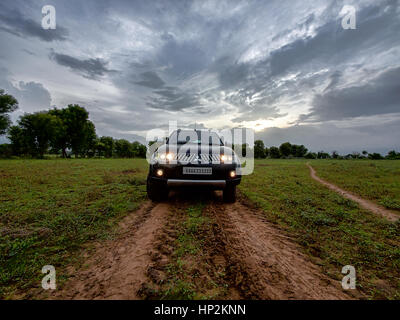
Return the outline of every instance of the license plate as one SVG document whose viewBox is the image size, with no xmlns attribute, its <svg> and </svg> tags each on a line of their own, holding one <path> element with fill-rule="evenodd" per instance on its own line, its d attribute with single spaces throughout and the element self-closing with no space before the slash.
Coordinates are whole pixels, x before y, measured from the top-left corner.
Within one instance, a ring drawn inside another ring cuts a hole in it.
<svg viewBox="0 0 400 320">
<path fill-rule="evenodd" d="M 210 167 L 183 167 L 183 174 L 201 175 L 211 175 L 212 173 L 212 168 Z"/>
</svg>

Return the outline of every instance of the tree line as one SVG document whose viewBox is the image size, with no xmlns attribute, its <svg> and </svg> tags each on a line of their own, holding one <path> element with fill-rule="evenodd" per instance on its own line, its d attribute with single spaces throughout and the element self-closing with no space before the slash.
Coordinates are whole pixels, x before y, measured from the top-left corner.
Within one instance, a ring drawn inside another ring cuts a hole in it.
<svg viewBox="0 0 400 320">
<path fill-rule="evenodd" d="M 364 159 L 379 160 L 383 159 L 396 160 L 400 160 L 400 153 L 393 150 L 389 151 L 387 155 L 383 156 L 379 153 L 369 153 L 365 150 L 360 153 L 358 152 L 354 152 L 350 154 L 341 155 L 336 151 L 332 151 L 331 154 L 323 151 L 315 152 L 309 152 L 307 148 L 303 145 L 292 144 L 288 142 L 282 143 L 279 147 L 273 146 L 269 147 L 265 147 L 263 140 L 256 140 L 254 144 L 254 157 L 258 159 L 270 158 L 275 159 L 284 158 L 288 159 L 293 158 L 320 159 Z"/>
<path fill-rule="evenodd" d="M 68 157 L 72 155 L 76 157 L 120 157 L 127 158 L 136 157 L 145 158 L 147 150 L 145 146 L 136 141 L 132 143 L 124 139 L 115 139 L 107 136 L 97 137 L 95 126 L 89 119 L 89 114 L 86 109 L 76 104 L 71 104 L 61 109 L 54 108 L 50 110 L 24 114 L 19 119 L 16 125 L 12 125 L 8 114 L 18 109 L 18 101 L 12 96 L 0 89 L 0 135 L 6 134 L 11 144 L 0 144 L 0 157 L 27 156 L 38 158 L 43 158 L 47 153 Z M 338 159 L 400 159 L 400 154 L 393 150 L 384 156 L 378 153 L 369 153 L 365 150 L 360 153 L 356 152 L 341 156 L 336 150 L 330 154 L 323 151 L 311 152 L 303 145 L 298 145 L 285 142 L 278 146 L 265 147 L 263 140 L 256 140 L 254 146 L 254 158 L 277 158 Z M 244 144 L 243 151 L 247 148 Z"/>
<path fill-rule="evenodd" d="M 89 113 L 85 108 L 75 104 L 71 104 L 62 109 L 54 108 L 50 110 L 23 114 L 19 119 L 16 125 L 12 125 L 8 114 L 18 108 L 18 101 L 12 96 L 4 93 L 4 90 L 0 90 L 0 134 L 6 134 L 11 143 L 0 145 L 0 157 L 24 156 L 28 156 L 36 158 L 44 158 L 44 154 L 55 154 L 65 158 L 73 155 L 76 157 L 116 157 L 129 158 L 136 157 L 145 158 L 147 150 L 145 146 L 136 141 L 132 143 L 124 139 L 116 139 L 104 136 L 98 137 L 96 133 L 95 126 L 89 119 Z"/>
</svg>

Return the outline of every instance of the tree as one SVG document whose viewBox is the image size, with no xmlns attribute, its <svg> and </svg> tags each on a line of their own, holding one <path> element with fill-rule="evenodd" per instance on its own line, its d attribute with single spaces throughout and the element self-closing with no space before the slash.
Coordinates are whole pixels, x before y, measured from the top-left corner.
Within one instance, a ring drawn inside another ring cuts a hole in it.
<svg viewBox="0 0 400 320">
<path fill-rule="evenodd" d="M 386 157 L 386 158 L 391 160 L 400 159 L 400 153 L 398 153 L 394 150 L 390 150 L 392 151 L 389 151 Z"/>
<path fill-rule="evenodd" d="M 266 157 L 265 152 L 265 148 L 264 144 L 262 140 L 256 140 L 254 143 L 254 157 L 257 158 L 264 158 Z"/>
<path fill-rule="evenodd" d="M 88 139 L 93 139 L 94 125 L 89 123 L 88 117 L 88 113 L 85 108 L 81 107 L 77 104 L 73 105 L 69 104 L 67 108 L 62 110 L 62 117 L 63 123 L 66 128 L 66 135 L 68 138 L 68 144 L 72 151 L 75 155 L 75 157 L 81 155 L 85 154 L 85 148 L 89 142 Z"/>
<path fill-rule="evenodd" d="M 113 156 L 114 148 L 114 139 L 111 137 L 106 136 L 102 136 L 100 139 L 100 142 L 103 148 L 104 155 L 106 158 L 110 158 Z"/>
<path fill-rule="evenodd" d="M 283 157 L 289 157 L 287 156 L 291 155 L 292 149 L 292 147 L 290 143 L 289 142 L 285 142 L 284 144 L 283 142 L 279 148 L 280 152 Z"/>
<path fill-rule="evenodd" d="M 382 155 L 379 153 L 369 153 L 368 156 L 369 159 L 374 160 L 379 160 L 383 159 Z"/>
<path fill-rule="evenodd" d="M 305 156 L 308 150 L 304 145 L 293 145 L 295 144 L 291 145 L 291 153 L 294 157 L 301 158 Z"/>
<path fill-rule="evenodd" d="M 6 94 L 5 95 L 4 90 L 0 89 L 0 135 L 1 135 L 5 134 L 11 122 L 8 113 L 15 111 L 18 107 L 18 101 L 11 95 Z"/>
<path fill-rule="evenodd" d="M 132 143 L 132 149 L 134 157 L 143 158 L 147 157 L 146 156 L 147 148 L 139 142 L 136 141 Z"/>
<path fill-rule="evenodd" d="M 67 116 L 66 113 L 66 109 L 59 109 L 55 108 L 51 110 L 50 109 L 49 114 L 56 116 L 61 121 L 59 127 L 57 131 L 57 135 L 52 138 L 51 145 L 52 149 L 57 153 L 61 151 L 62 156 L 63 158 L 67 157 L 66 150 L 68 148 L 70 148 L 70 143 L 67 128 L 67 124 L 66 120 Z"/>
<path fill-rule="evenodd" d="M 8 133 L 7 137 L 11 142 L 11 147 L 13 155 L 17 155 L 18 156 L 26 154 L 28 154 L 28 149 L 27 140 L 21 127 L 14 125 L 16 126 L 12 126 L 8 129 Z"/>
<path fill-rule="evenodd" d="M 317 154 L 312 152 L 308 152 L 305 156 L 306 159 L 315 159 L 317 158 Z"/>
<path fill-rule="evenodd" d="M 281 154 L 279 148 L 278 148 L 274 146 L 273 146 L 271 147 L 270 147 L 269 151 L 271 159 L 272 158 L 280 158 L 281 156 Z"/>
<path fill-rule="evenodd" d="M 339 157 L 339 153 L 336 151 L 332 151 L 332 158 L 334 159 L 338 159 Z"/>
<path fill-rule="evenodd" d="M 26 114 L 20 117 L 18 124 L 22 131 L 21 133 L 23 137 L 24 144 L 27 148 L 28 153 L 34 157 L 39 156 L 37 157 L 43 158 L 44 154 L 48 149 L 51 141 L 57 134 L 58 127 L 61 125 L 61 120 L 55 116 L 50 114 L 47 112 L 38 112 L 31 114 Z"/>
<path fill-rule="evenodd" d="M 329 159 L 331 158 L 329 154 L 330 153 L 327 153 L 323 151 L 319 151 L 317 154 L 317 158 L 320 159 Z"/>
<path fill-rule="evenodd" d="M 115 152 L 117 156 L 117 157 L 128 158 L 133 156 L 132 147 L 129 141 L 124 139 L 120 139 L 115 141 Z"/>
</svg>

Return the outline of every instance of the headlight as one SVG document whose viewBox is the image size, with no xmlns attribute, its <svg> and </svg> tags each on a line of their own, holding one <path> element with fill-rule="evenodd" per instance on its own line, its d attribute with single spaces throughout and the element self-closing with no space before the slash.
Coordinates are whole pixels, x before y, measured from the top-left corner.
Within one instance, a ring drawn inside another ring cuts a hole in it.
<svg viewBox="0 0 400 320">
<path fill-rule="evenodd" d="M 157 158 L 161 160 L 166 160 L 170 161 L 174 159 L 174 154 L 172 153 L 160 153 L 162 154 L 158 154 Z"/>
<path fill-rule="evenodd" d="M 220 158 L 221 161 L 224 162 L 232 162 L 232 156 L 230 155 L 221 155 Z"/>
</svg>

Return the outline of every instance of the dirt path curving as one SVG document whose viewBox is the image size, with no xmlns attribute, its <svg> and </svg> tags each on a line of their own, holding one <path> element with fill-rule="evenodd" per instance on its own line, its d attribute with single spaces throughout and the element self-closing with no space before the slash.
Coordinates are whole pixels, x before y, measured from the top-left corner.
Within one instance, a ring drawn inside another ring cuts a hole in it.
<svg viewBox="0 0 400 320">
<path fill-rule="evenodd" d="M 344 190 L 333 184 L 317 176 L 315 169 L 311 165 L 306 163 L 310 170 L 310 174 L 313 179 L 324 185 L 330 189 L 338 193 L 344 197 L 357 203 L 362 207 L 393 222 L 399 220 L 400 216 L 394 212 L 374 203 L 371 201 L 362 198 L 354 194 Z"/>
<path fill-rule="evenodd" d="M 233 280 L 239 287 L 240 291 L 246 298 L 254 299 L 355 299 L 346 294 L 341 287 L 339 281 L 335 281 L 322 274 L 321 270 L 315 265 L 302 253 L 300 248 L 281 230 L 269 222 L 261 215 L 238 202 L 231 205 L 220 204 L 214 205 L 215 217 L 221 229 L 221 241 L 225 243 L 226 257 L 230 262 L 233 270 Z"/>
</svg>

